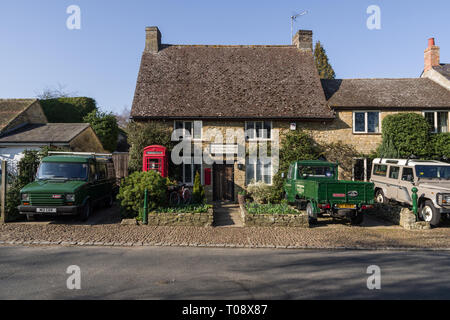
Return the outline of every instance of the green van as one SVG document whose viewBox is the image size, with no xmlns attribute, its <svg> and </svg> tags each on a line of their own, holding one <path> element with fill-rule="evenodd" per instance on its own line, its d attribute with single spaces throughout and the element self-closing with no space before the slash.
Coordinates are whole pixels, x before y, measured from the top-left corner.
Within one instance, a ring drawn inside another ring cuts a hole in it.
<svg viewBox="0 0 450 320">
<path fill-rule="evenodd" d="M 78 215 L 82 221 L 86 221 L 91 214 L 94 206 L 103 205 L 111 207 L 118 192 L 112 159 L 110 154 L 59 152 L 49 152 L 49 156 L 42 159 L 37 172 L 35 181 L 21 189 L 21 205 L 17 207 L 20 213 L 26 215 L 29 221 L 37 215 Z"/>
</svg>

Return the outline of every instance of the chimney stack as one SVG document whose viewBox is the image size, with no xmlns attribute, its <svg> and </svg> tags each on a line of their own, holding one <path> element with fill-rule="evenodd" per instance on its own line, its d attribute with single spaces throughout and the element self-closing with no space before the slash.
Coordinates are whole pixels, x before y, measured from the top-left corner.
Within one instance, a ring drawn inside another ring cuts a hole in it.
<svg viewBox="0 0 450 320">
<path fill-rule="evenodd" d="M 440 49 L 439 47 L 435 45 L 435 40 L 434 38 L 430 38 L 429 40 L 428 38 L 428 47 L 424 52 L 424 72 L 426 72 L 436 66 L 440 66 Z"/>
<path fill-rule="evenodd" d="M 313 47 L 312 38 L 312 31 L 310 30 L 299 30 L 294 36 L 292 40 L 292 45 L 293 45 L 302 50 L 311 50 L 311 52 Z"/>
<path fill-rule="evenodd" d="M 157 53 L 159 50 L 161 46 L 161 34 L 157 26 L 153 26 L 151 27 L 146 27 L 146 35 L 145 52 Z"/>
</svg>

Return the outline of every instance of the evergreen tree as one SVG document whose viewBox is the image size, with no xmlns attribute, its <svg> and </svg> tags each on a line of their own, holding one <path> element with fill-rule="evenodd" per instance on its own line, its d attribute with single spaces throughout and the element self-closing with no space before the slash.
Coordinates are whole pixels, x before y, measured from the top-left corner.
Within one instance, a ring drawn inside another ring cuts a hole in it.
<svg viewBox="0 0 450 320">
<path fill-rule="evenodd" d="M 325 50 L 322 46 L 320 42 L 321 41 L 318 41 L 315 46 L 314 55 L 314 62 L 319 74 L 320 78 L 323 79 L 334 79 L 335 77 L 335 73 L 332 67 L 329 63 L 327 55 Z"/>
</svg>

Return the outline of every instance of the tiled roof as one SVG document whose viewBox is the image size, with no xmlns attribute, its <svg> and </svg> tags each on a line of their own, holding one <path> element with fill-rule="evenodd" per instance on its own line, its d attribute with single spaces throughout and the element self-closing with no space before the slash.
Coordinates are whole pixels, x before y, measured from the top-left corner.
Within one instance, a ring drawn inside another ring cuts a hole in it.
<svg viewBox="0 0 450 320">
<path fill-rule="evenodd" d="M 441 86 L 428 78 L 412 78 L 410 79 L 364 79 L 322 80 L 322 84 L 330 107 L 335 108 L 341 107 L 346 108 L 419 108 L 450 108 L 450 91 Z"/>
<path fill-rule="evenodd" d="M 31 105 L 37 101 L 36 99 L 0 99 L 0 132 L 13 120 L 20 114 L 24 111 Z"/>
<path fill-rule="evenodd" d="M 303 51 L 294 46 L 246 46 L 164 45 L 158 53 L 143 52 L 131 114 L 132 118 L 216 118 L 296 118 L 333 119 L 333 112 L 328 108 L 317 71 L 314 65 L 311 51 Z"/>
<path fill-rule="evenodd" d="M 30 124 L 8 133 L 0 138 L 0 143 L 68 143 L 74 139 L 78 135 L 90 126 L 88 123 L 49 123 L 45 124 Z"/>
<path fill-rule="evenodd" d="M 433 69 L 440 73 L 449 80 L 450 80 L 450 64 L 441 64 L 441 65 L 433 67 Z"/>
</svg>

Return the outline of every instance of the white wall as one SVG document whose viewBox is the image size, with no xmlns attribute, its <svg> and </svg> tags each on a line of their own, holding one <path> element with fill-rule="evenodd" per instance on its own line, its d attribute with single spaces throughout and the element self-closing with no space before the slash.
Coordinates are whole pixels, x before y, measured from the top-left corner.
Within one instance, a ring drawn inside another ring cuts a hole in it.
<svg viewBox="0 0 450 320">
<path fill-rule="evenodd" d="M 0 147 L 0 160 L 6 160 L 11 167 L 13 173 L 14 172 L 15 172 L 17 168 L 16 167 L 18 162 L 22 159 L 24 155 L 23 152 L 26 150 L 36 150 L 38 151 L 42 149 L 39 147 L 28 146 L 24 146 L 22 147 Z"/>
</svg>

